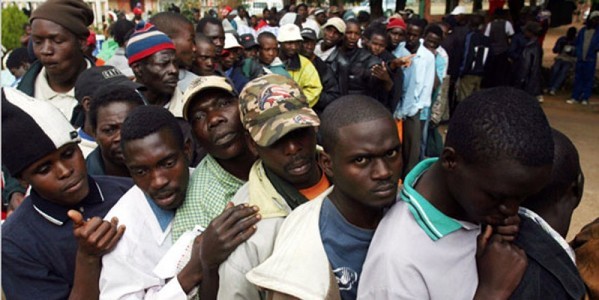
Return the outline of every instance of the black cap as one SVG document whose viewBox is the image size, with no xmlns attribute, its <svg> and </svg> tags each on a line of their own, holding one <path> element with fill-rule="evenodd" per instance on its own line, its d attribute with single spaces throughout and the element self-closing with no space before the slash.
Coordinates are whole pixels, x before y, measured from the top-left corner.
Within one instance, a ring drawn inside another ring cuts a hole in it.
<svg viewBox="0 0 599 300">
<path fill-rule="evenodd" d="M 316 34 L 314 30 L 309 28 L 304 28 L 303 30 L 302 28 L 301 34 L 302 38 L 316 41 L 317 39 L 317 38 Z"/>
<path fill-rule="evenodd" d="M 112 66 L 101 66 L 99 67 L 93 67 L 85 70 L 79 75 L 75 84 L 75 97 L 80 103 L 85 96 L 92 96 L 96 90 L 103 86 L 108 85 L 120 84 L 129 85 L 133 88 L 136 89 L 143 85 L 132 81 L 119 70 Z"/>
<path fill-rule="evenodd" d="M 243 49 L 247 49 L 258 46 L 258 45 L 255 40 L 253 35 L 251 34 L 244 34 L 239 37 L 240 44 L 245 48 Z"/>
</svg>

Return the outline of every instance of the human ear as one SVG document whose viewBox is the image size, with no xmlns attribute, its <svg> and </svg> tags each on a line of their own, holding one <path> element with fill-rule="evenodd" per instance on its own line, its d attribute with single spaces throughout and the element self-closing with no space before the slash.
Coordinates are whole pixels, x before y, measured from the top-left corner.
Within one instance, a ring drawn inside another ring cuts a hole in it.
<svg viewBox="0 0 599 300">
<path fill-rule="evenodd" d="M 327 177 L 332 178 L 334 174 L 332 168 L 332 161 L 331 157 L 327 152 L 323 151 L 322 151 L 319 156 L 319 163 L 323 169 Z"/>
<path fill-rule="evenodd" d="M 442 167 L 446 170 L 451 171 L 455 170 L 457 166 L 457 154 L 454 148 L 450 147 L 444 147 L 441 154 L 440 159 Z"/>
<path fill-rule="evenodd" d="M 131 65 L 131 68 L 134 74 L 137 81 L 141 81 L 139 80 L 141 79 L 143 74 L 141 65 L 139 62 L 135 62 L 135 63 Z"/>
<path fill-rule="evenodd" d="M 88 113 L 90 110 L 91 97 L 89 96 L 84 96 L 81 102 L 81 104 L 85 113 Z"/>
</svg>

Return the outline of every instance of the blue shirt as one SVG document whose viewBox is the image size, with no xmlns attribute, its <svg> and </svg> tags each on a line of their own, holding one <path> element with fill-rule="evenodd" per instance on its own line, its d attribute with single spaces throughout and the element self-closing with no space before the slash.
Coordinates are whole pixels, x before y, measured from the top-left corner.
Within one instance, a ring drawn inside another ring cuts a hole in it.
<svg viewBox="0 0 599 300">
<path fill-rule="evenodd" d="M 25 199 L 21 205 L 6 221 L 2 226 L 2 287 L 8 299 L 67 299 L 73 286 L 75 263 L 78 244 L 73 234 L 73 224 L 66 214 L 69 209 L 79 210 L 83 215 L 84 220 L 97 216 L 103 218 L 112 207 L 133 184 L 132 180 L 127 178 L 102 176 L 98 177 L 88 177 L 90 192 L 80 203 L 72 207 L 66 207 L 51 202 L 43 198 L 33 189 L 31 195 Z"/>
<path fill-rule="evenodd" d="M 363 264 L 371 241 L 374 234 L 374 230 L 363 229 L 349 223 L 341 214 L 330 200 L 327 197 L 323 202 L 320 214 L 319 227 L 324 248 L 339 286 L 340 295 L 342 299 L 356 299 L 357 295 L 357 290 Z"/>
<path fill-rule="evenodd" d="M 158 222 L 163 232 L 165 231 L 165 230 L 173 219 L 175 215 L 175 211 L 173 210 L 167 210 L 162 208 L 155 203 L 153 199 L 152 199 L 146 194 L 144 194 L 148 203 L 157 219 Z"/>
<path fill-rule="evenodd" d="M 393 116 L 397 119 L 402 119 L 415 116 L 419 111 L 425 107 L 429 107 L 431 103 L 432 92 L 434 83 L 435 69 L 435 57 L 432 52 L 427 49 L 423 46 L 423 40 L 420 45 L 415 55 L 412 60 L 412 64 L 404 70 L 403 94 L 401 103 L 397 108 Z"/>
</svg>

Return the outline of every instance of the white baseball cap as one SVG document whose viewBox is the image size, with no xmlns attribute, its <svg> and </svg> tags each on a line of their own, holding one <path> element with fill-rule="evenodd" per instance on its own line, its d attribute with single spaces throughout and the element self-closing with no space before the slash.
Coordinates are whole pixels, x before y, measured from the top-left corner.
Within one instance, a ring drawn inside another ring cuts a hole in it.
<svg viewBox="0 0 599 300">
<path fill-rule="evenodd" d="M 279 30 L 278 34 L 277 41 L 282 43 L 285 42 L 301 41 L 303 40 L 300 29 L 297 25 L 293 24 L 287 24 L 280 27 Z"/>
</svg>

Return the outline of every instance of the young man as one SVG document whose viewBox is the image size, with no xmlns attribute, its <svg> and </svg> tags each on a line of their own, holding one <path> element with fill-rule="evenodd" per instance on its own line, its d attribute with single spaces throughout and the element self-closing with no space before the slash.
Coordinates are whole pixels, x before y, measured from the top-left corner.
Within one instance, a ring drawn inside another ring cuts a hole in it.
<svg viewBox="0 0 599 300">
<path fill-rule="evenodd" d="M 200 162 L 191 176 L 187 194 L 187 199 L 177 211 L 173 221 L 173 241 L 177 240 L 185 231 L 191 230 L 197 225 L 206 228 L 212 219 L 219 215 L 241 186 L 247 181 L 251 167 L 256 159 L 253 153 L 248 148 L 244 135 L 244 130 L 239 115 L 238 97 L 232 86 L 224 77 L 216 76 L 207 76 L 194 81 L 185 96 L 184 116 L 191 126 L 195 137 L 205 148 L 208 153 L 204 159 Z"/>
<path fill-rule="evenodd" d="M 135 107 L 145 105 L 137 91 L 130 86 L 126 85 L 108 85 L 97 90 L 89 104 L 89 111 L 88 115 L 90 122 L 98 147 L 92 151 L 86 159 L 86 166 L 90 175 L 106 175 L 113 176 L 130 177 L 129 171 L 125 165 L 121 145 L 121 127 L 127 116 Z"/>
<path fill-rule="evenodd" d="M 258 50 L 259 46 L 256 42 L 254 36 L 251 34 L 244 34 L 240 36 L 240 42 L 244 49 L 243 52 L 243 57 L 244 59 L 257 57 Z"/>
<path fill-rule="evenodd" d="M 548 122 L 536 99 L 519 90 L 508 88 L 494 88 L 477 93 L 459 105 L 450 122 L 446 142 L 441 157 L 426 160 L 417 165 L 406 177 L 399 202 L 392 207 L 382 220 L 373 239 L 364 267 L 362 280 L 358 289 L 359 297 L 380 299 L 397 298 L 424 299 L 442 299 L 448 296 L 461 299 L 505 299 L 511 296 L 526 299 L 543 299 L 550 296 L 543 291 L 555 292 L 557 298 L 564 299 L 568 293 L 578 294 L 578 290 L 568 291 L 563 279 L 571 276 L 576 282 L 575 273 L 560 269 L 554 278 L 537 263 L 538 256 L 529 256 L 521 248 L 521 236 L 525 230 L 527 238 L 544 233 L 524 218 L 519 230 L 517 211 L 521 201 L 540 190 L 548 181 L 553 161 L 553 140 Z M 542 283 L 544 289 L 532 288 Z"/>
<path fill-rule="evenodd" d="M 195 38 L 196 50 L 197 48 L 193 71 L 200 76 L 210 76 L 216 74 L 215 69 L 216 64 L 220 57 L 220 52 L 217 56 L 216 47 L 210 39 L 198 33 Z"/>
<path fill-rule="evenodd" d="M 95 136 L 95 130 L 92 125 L 89 115 L 90 105 L 93 99 L 93 95 L 102 87 L 106 86 L 123 85 L 130 87 L 131 90 L 143 89 L 143 86 L 130 80 L 123 73 L 113 66 L 103 66 L 99 67 L 92 67 L 82 72 L 75 83 L 74 94 L 79 103 L 80 108 L 83 112 L 80 119 L 75 122 L 81 126 L 77 131 L 82 140 L 79 145 L 85 158 L 97 147 Z M 137 98 L 142 97 L 139 92 Z"/>
<path fill-rule="evenodd" d="M 254 163 L 250 172 L 248 182 L 238 191 L 233 200 L 234 203 L 247 203 L 260 207 L 262 219 L 257 225 L 257 234 L 243 244 L 216 270 L 204 275 L 204 279 L 214 281 L 215 276 L 220 276 L 218 295 L 220 299 L 230 299 L 236 296 L 251 299 L 260 299 L 260 291 L 245 278 L 246 273 L 266 259 L 271 253 L 278 230 L 284 219 L 293 209 L 308 201 L 319 197 L 330 185 L 326 176 L 317 163 L 316 136 L 316 128 L 320 122 L 314 111 L 309 108 L 305 97 L 296 83 L 291 79 L 275 74 L 270 74 L 251 81 L 242 92 L 240 96 L 240 110 L 242 123 L 247 131 L 246 135 L 250 149 L 258 154 L 260 159 Z"/>
<path fill-rule="evenodd" d="M 286 24 L 281 26 L 277 40 L 280 44 L 279 58 L 284 62 L 288 73 L 295 82 L 299 85 L 307 99 L 310 107 L 312 107 L 317 103 L 323 88 L 317 71 L 313 64 L 306 58 L 299 54 L 300 45 L 303 40 L 298 26 L 294 24 Z"/>
<path fill-rule="evenodd" d="M 338 55 L 337 51 L 337 47 L 341 42 L 346 29 L 345 23 L 342 19 L 337 17 L 329 18 L 326 23 L 322 26 L 324 34 L 323 39 L 318 43 L 316 45 L 314 52 L 319 58 L 326 62 L 330 65 L 335 61 L 335 57 Z"/>
<path fill-rule="evenodd" d="M 216 18 L 212 17 L 205 17 L 201 19 L 196 28 L 196 33 L 204 36 L 210 39 L 214 43 L 217 59 L 217 63 L 220 59 L 220 56 L 222 52 L 224 46 L 225 38 L 225 33 L 221 21 Z"/>
<path fill-rule="evenodd" d="M 355 299 L 363 263 L 372 237 L 385 209 L 395 202 L 401 170 L 401 148 L 394 119 L 385 107 L 372 98 L 358 95 L 342 97 L 330 105 L 322 115 L 320 131 L 324 148 L 320 161 L 328 177 L 332 179 L 334 187 L 326 191 L 326 195 L 299 207 L 286 218 L 279 232 L 273 254 L 263 263 L 247 274 L 249 281 L 273 294 L 282 294 L 301 299 L 336 299 Z"/>
<path fill-rule="evenodd" d="M 199 76 L 189 71 L 192 68 L 196 53 L 195 36 L 195 31 L 192 23 L 185 17 L 179 13 L 169 12 L 161 12 L 151 17 L 149 22 L 155 25 L 158 30 L 166 34 L 173 42 L 175 46 L 177 60 L 179 64 L 179 77 L 178 88 L 184 93 L 191 82 Z"/>
<path fill-rule="evenodd" d="M 94 17 L 92 9 L 82 0 L 55 0 L 45 2 L 33 11 L 30 18 L 31 26 L 31 36 L 33 50 L 38 61 L 34 62 L 19 84 L 17 88 L 30 96 L 48 101 L 60 110 L 69 121 L 73 116 L 73 110 L 77 104 L 73 89 L 78 76 L 82 71 L 94 65 L 82 54 L 90 31 L 86 28 L 92 24 Z"/>
<path fill-rule="evenodd" d="M 243 72 L 245 76 L 251 80 L 266 74 L 278 74 L 290 78 L 290 76 L 286 69 L 285 65 L 279 57 L 278 58 L 279 50 L 278 43 L 275 35 L 269 32 L 262 32 L 258 37 L 259 48 L 258 53 L 258 57 L 254 59 L 246 59 L 243 64 Z"/>
<path fill-rule="evenodd" d="M 430 107 L 435 79 L 435 55 L 423 45 L 420 40 L 424 30 L 425 24 L 423 20 L 415 19 L 409 23 L 407 31 L 407 39 L 405 48 L 410 53 L 415 55 L 410 66 L 404 69 L 404 75 L 402 99 L 401 104 L 397 106 L 394 115 L 395 119 L 402 120 L 403 130 L 402 151 L 404 166 L 403 177 L 420 161 L 422 132 L 422 128 L 420 120 L 420 111 L 425 107 Z"/>
<path fill-rule="evenodd" d="M 596 10 L 590 13 L 586 26 L 579 30 L 576 42 L 576 52 L 577 62 L 576 60 L 574 87 L 572 93 L 572 98 L 566 101 L 569 105 L 578 102 L 584 105 L 587 105 L 592 92 L 597 62 L 597 54 L 599 51 L 599 11 Z"/>
<path fill-rule="evenodd" d="M 209 228 L 190 245 L 192 249 L 191 259 L 173 279 L 163 278 L 151 272 L 172 245 L 172 221 L 176 210 L 185 200 L 189 177 L 188 161 L 191 153 L 190 142 L 185 142 L 176 118 L 164 108 L 153 106 L 141 106 L 134 110 L 123 124 L 121 145 L 127 166 L 135 183 L 134 187 L 130 189 L 108 213 L 106 217 L 117 216 L 127 226 L 128 232 L 123 237 L 122 242 L 108 255 L 103 258 L 100 282 L 101 299 L 119 299 L 123 298 L 150 299 L 164 299 L 185 298 L 194 294 L 194 289 L 202 280 L 203 266 L 219 265 L 237 245 L 247 239 L 254 231 L 253 224 L 258 221 L 255 208 L 242 206 L 231 209 L 224 213 L 225 218 L 234 215 L 229 224 L 219 228 Z M 214 240 L 215 236 L 225 240 Z"/>
<path fill-rule="evenodd" d="M 17 87 L 24 75 L 29 69 L 31 65 L 27 48 L 23 47 L 21 48 L 17 48 L 11 51 L 6 61 L 6 67 L 15 78 L 14 82 L 10 84 L 10 87 Z"/>
<path fill-rule="evenodd" d="M 31 193 L 2 226 L 2 289 L 9 299 L 94 299 L 98 297 L 98 281 L 101 268 L 101 256 L 113 248 L 126 229 L 122 226 L 117 229 L 118 220 L 102 221 L 106 213 L 131 186 L 131 180 L 105 177 L 93 178 L 87 175 L 84 158 L 77 144 L 80 140 L 76 131 L 60 111 L 46 101 L 34 99 L 14 89 L 2 89 L 2 161 L 11 174 L 31 186 Z"/>
<path fill-rule="evenodd" d="M 317 41 L 317 37 L 315 33 L 312 29 L 306 28 L 301 31 L 301 36 L 303 40 L 300 46 L 300 54 L 310 60 L 316 69 L 323 89 L 317 102 L 312 108 L 318 113 L 322 113 L 328 104 L 337 99 L 340 95 L 337 78 L 329 66 L 321 59 L 315 55 L 314 51 Z"/>
<path fill-rule="evenodd" d="M 243 74 L 241 65 L 241 61 L 239 59 L 239 53 L 243 51 L 243 47 L 239 43 L 234 35 L 230 33 L 225 33 L 225 44 L 223 52 L 221 56 L 221 69 L 225 76 L 233 82 L 236 91 L 241 91 L 249 81 L 247 77 Z"/>
</svg>

